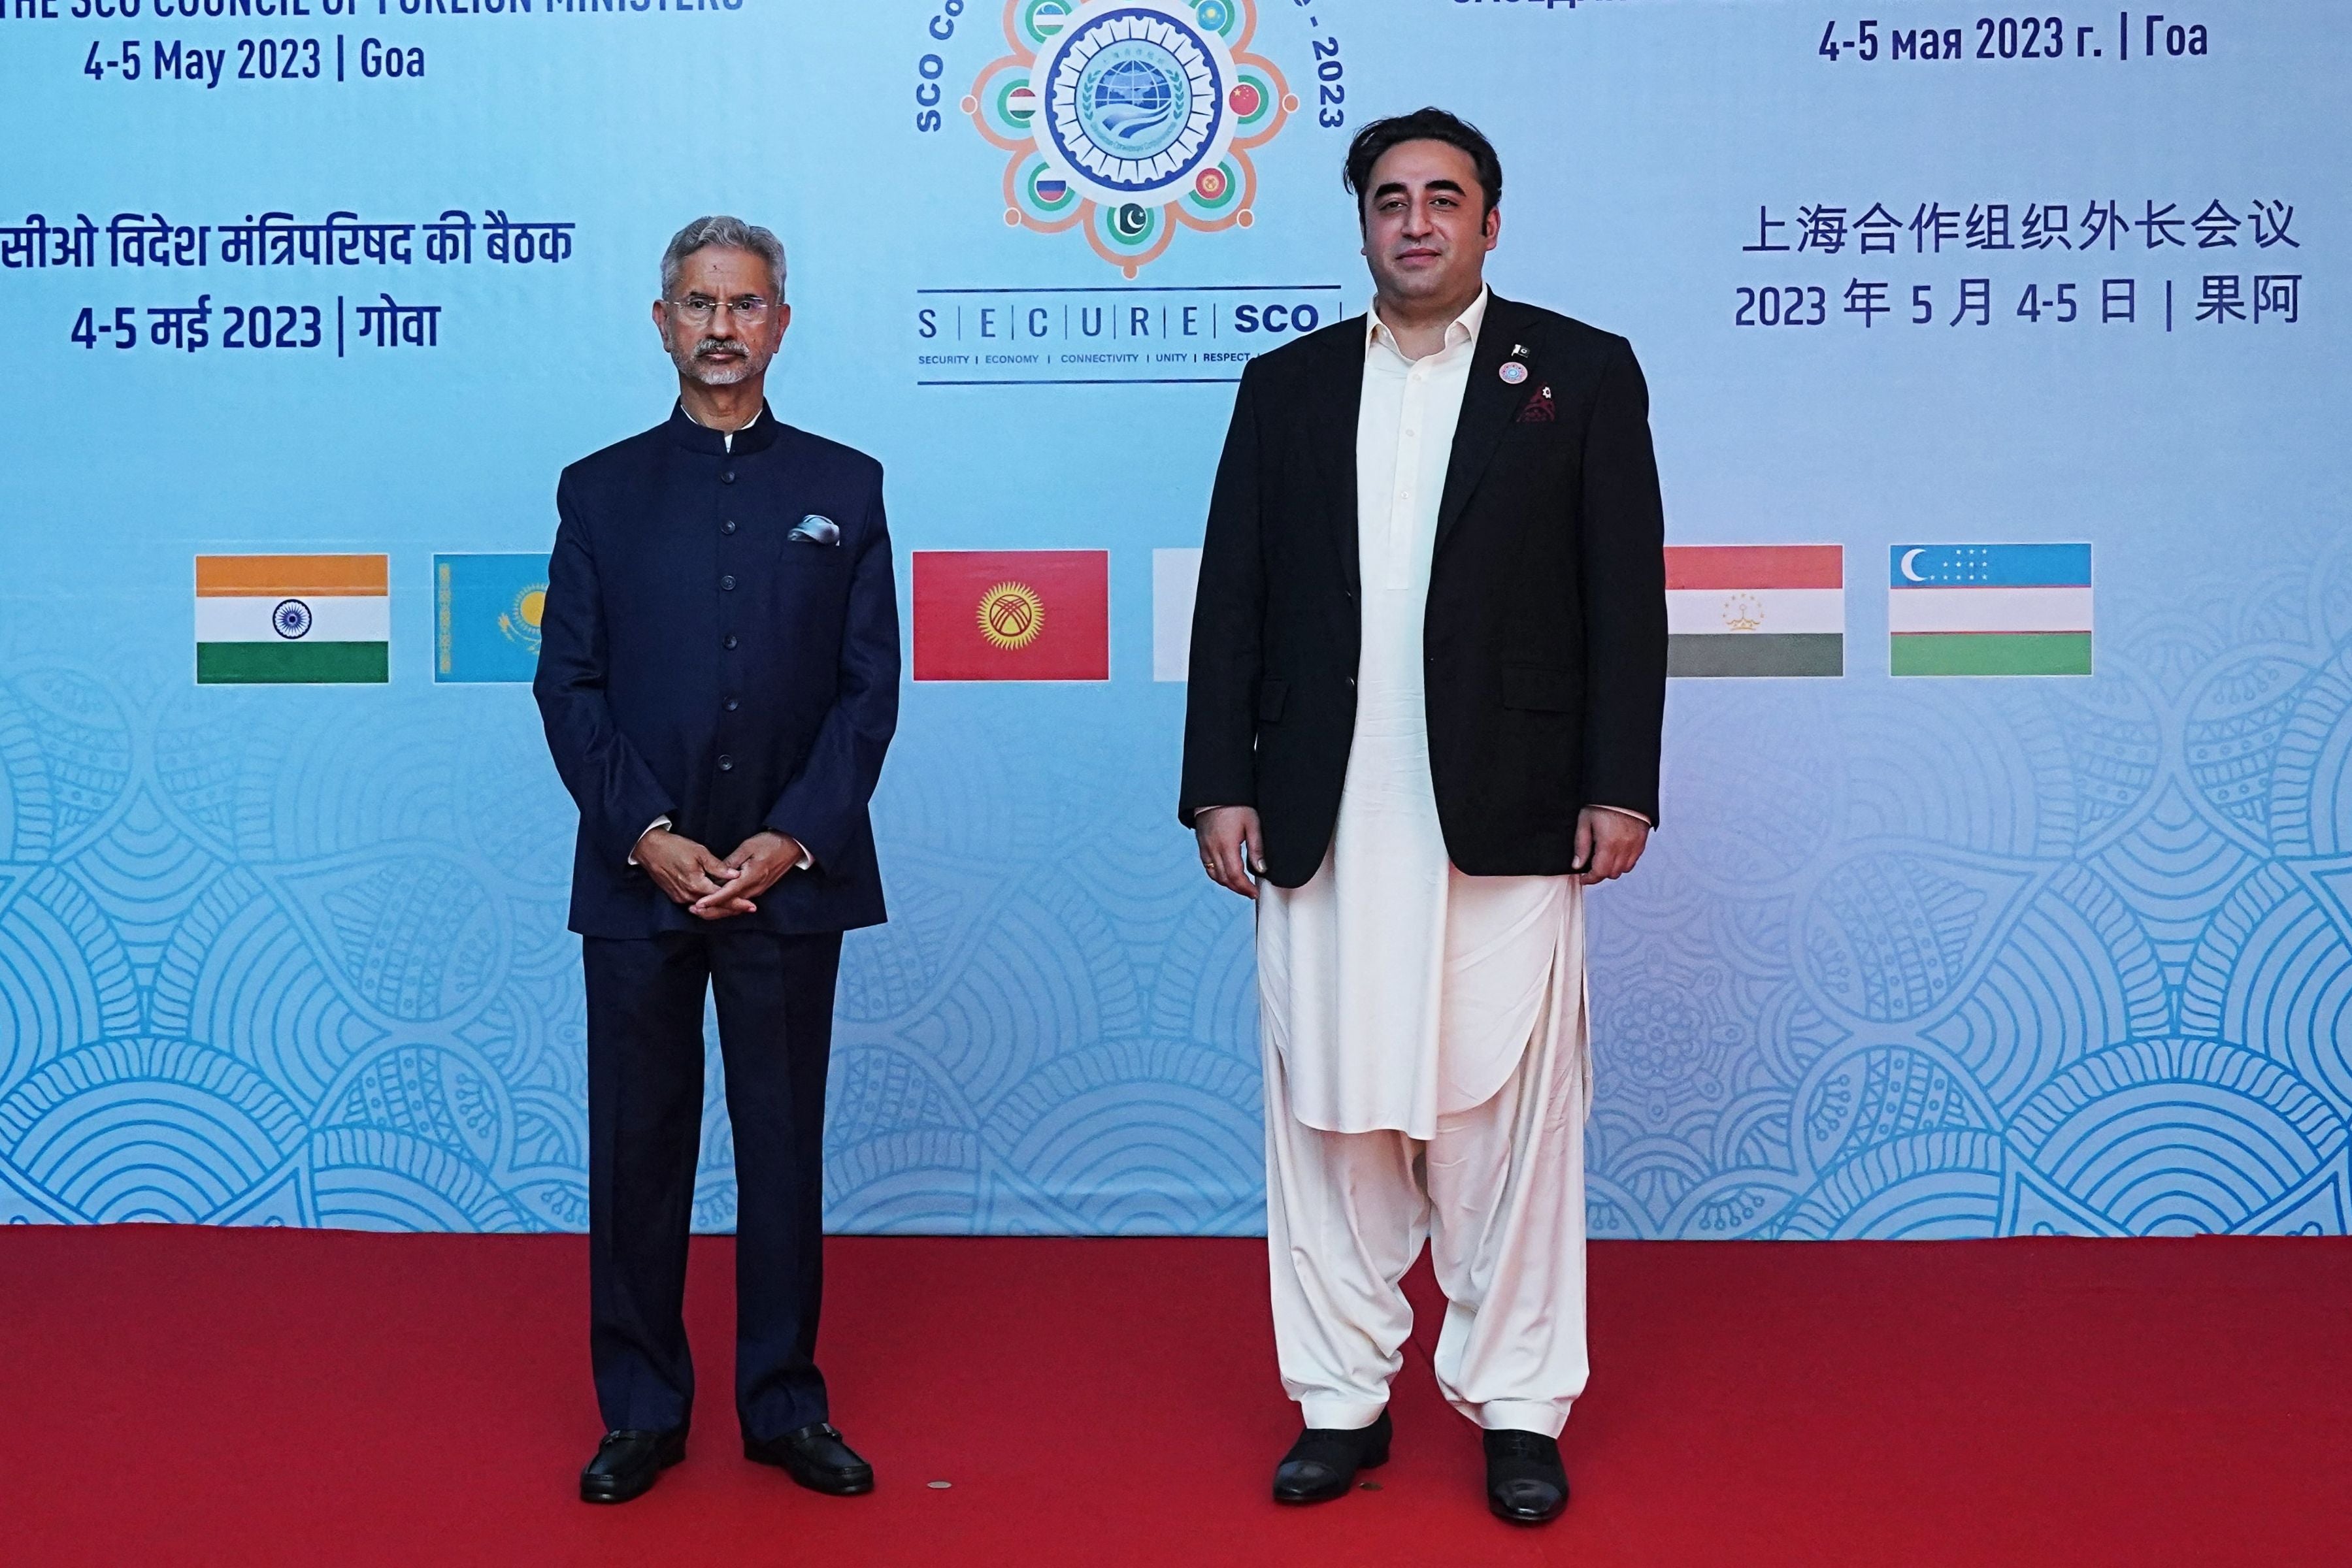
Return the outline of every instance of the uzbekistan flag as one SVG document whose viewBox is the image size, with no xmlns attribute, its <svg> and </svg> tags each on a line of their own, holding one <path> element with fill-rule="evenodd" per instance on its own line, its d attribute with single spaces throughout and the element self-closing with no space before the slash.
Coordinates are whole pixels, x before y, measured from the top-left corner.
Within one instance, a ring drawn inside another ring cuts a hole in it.
<svg viewBox="0 0 2352 1568">
<path fill-rule="evenodd" d="M 1106 681 L 1109 678 L 1108 550 L 926 551 L 912 551 L 912 678 L 917 681 Z"/>
<path fill-rule="evenodd" d="M 1664 552 L 1669 635 L 1668 674 L 1684 677 L 1780 676 L 1840 676 L 1843 674 L 1844 606 L 1842 545 L 1669 546 Z"/>
<path fill-rule="evenodd" d="M 2092 674 L 2093 594 L 2089 543 L 1897 545 L 1890 548 L 1890 674 L 1899 676 L 2055 675 Z"/>
<path fill-rule="evenodd" d="M 383 684 L 388 682 L 388 556 L 373 555 L 199 556 L 195 558 L 196 677 L 199 684 Z"/>
</svg>

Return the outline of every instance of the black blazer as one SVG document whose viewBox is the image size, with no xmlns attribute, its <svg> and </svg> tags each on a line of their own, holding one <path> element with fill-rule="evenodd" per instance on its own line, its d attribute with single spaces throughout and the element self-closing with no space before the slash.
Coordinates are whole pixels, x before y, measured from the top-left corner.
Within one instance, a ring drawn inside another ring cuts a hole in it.
<svg viewBox="0 0 2352 1568">
<path fill-rule="evenodd" d="M 1666 655 L 1662 510 L 1642 374 L 1626 340 L 1548 310 L 1491 296 L 1474 355 L 1442 497 L 1425 618 L 1426 704 L 1433 791 L 1451 862 L 1467 874 L 1562 874 L 1571 870 L 1578 810 L 1587 803 L 1627 808 L 1655 821 Z M 1366 344 L 1366 319 L 1357 316 L 1253 361 L 1244 373 L 1211 504 L 1192 630 L 1180 817 L 1213 805 L 1253 805 L 1260 813 L 1269 879 L 1295 888 L 1318 870 L 1332 839 L 1352 736 L 1360 632 L 1355 442 Z M 1525 380 L 1505 381 L 1501 369 L 1511 361 L 1527 366 Z"/>
<path fill-rule="evenodd" d="M 863 454 L 762 416 L 726 444 L 677 410 L 666 423 L 565 468 L 534 689 L 557 769 L 581 810 L 569 925 L 583 935 L 633 938 L 702 925 L 627 861 L 640 834 L 659 816 L 722 856 L 762 827 L 797 838 L 815 857 L 813 870 L 791 872 L 730 926 L 793 933 L 837 931 L 883 922 L 886 913 L 867 809 L 897 718 L 899 653 L 897 602 L 879 465 Z M 838 529 L 830 543 L 787 537 L 813 516 Z"/>
</svg>

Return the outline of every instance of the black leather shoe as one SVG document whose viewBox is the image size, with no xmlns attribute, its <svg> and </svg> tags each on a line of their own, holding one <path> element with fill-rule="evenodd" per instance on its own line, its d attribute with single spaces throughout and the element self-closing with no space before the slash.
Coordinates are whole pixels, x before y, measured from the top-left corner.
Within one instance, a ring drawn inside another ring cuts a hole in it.
<svg viewBox="0 0 2352 1568">
<path fill-rule="evenodd" d="M 1305 1428 L 1277 1467 L 1274 1476 L 1273 1495 L 1277 1503 L 1302 1504 L 1335 1500 L 1352 1488 L 1359 1469 L 1376 1468 L 1388 1461 L 1392 1427 L 1385 1408 L 1371 1426 L 1358 1429 Z"/>
<path fill-rule="evenodd" d="M 816 1423 L 764 1441 L 746 1438 L 744 1448 L 747 1458 L 782 1469 L 799 1486 L 828 1495 L 853 1496 L 873 1491 L 874 1477 L 871 1465 L 849 1448 L 835 1427 L 826 1423 Z"/>
<path fill-rule="evenodd" d="M 1489 1509 L 1498 1517 L 1516 1523 L 1540 1524 L 1558 1517 L 1569 1500 L 1570 1488 L 1555 1439 L 1530 1431 L 1494 1428 L 1484 1432 Z"/>
<path fill-rule="evenodd" d="M 651 1489 L 661 1471 L 679 1462 L 685 1456 L 686 1429 L 683 1426 L 664 1431 L 614 1430 L 605 1434 L 595 1455 L 580 1474 L 580 1496 L 584 1502 L 616 1503 L 629 1501 Z"/>
</svg>

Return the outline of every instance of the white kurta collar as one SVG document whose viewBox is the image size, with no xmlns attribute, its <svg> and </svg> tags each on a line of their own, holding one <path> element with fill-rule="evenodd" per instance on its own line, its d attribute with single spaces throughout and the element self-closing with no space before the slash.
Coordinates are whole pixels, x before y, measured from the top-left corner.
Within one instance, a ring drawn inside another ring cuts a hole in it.
<svg viewBox="0 0 2352 1568">
<path fill-rule="evenodd" d="M 1491 294 L 1490 287 L 1483 287 L 1478 295 L 1447 328 L 1445 348 L 1451 350 L 1465 342 L 1475 342 L 1479 333 Z M 1368 356 L 1379 346 L 1385 345 L 1402 357 L 1393 332 L 1381 319 L 1376 300 L 1366 311 L 1367 327 L 1366 351 Z"/>
</svg>

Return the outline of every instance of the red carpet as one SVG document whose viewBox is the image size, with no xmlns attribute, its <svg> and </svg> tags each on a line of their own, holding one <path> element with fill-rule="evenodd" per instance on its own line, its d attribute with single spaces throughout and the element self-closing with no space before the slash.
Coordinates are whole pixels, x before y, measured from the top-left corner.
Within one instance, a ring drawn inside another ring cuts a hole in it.
<svg viewBox="0 0 2352 1568">
<path fill-rule="evenodd" d="M 598 1563 L 1072 1564 L 2317 1564 L 2352 1562 L 2339 1511 L 2352 1447 L 2352 1240 L 1596 1245 L 1591 1261 L 1596 1378 L 1564 1441 L 1577 1499 L 1560 1523 L 1520 1532 L 1484 1513 L 1476 1436 L 1436 1399 L 1422 1340 L 1396 1393 L 1397 1456 L 1371 1491 L 1298 1512 L 1265 1501 L 1266 1474 L 1293 1430 L 1273 1375 L 1260 1242 L 854 1239 L 834 1241 L 824 1350 L 840 1423 L 879 1468 L 881 1491 L 865 1500 L 822 1500 L 740 1458 L 729 1405 L 730 1242 L 698 1242 L 691 1309 L 702 1384 L 701 1424 L 688 1462 L 636 1504 L 595 1510 L 572 1500 L 573 1476 L 597 1436 L 584 1360 L 584 1246 L 576 1239 L 387 1237 L 284 1231 L 11 1228 L 0 1236 L 1 1561 L 35 1565 Z"/>
</svg>

